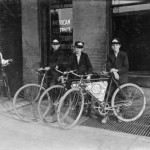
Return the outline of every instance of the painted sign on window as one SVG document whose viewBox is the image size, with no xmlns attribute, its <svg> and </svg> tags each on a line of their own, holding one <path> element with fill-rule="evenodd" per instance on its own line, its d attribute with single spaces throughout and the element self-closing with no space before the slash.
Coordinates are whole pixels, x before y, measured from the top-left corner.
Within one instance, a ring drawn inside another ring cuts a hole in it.
<svg viewBox="0 0 150 150">
<path fill-rule="evenodd" d="M 60 40 L 61 44 L 61 48 L 63 49 L 66 54 L 68 54 L 72 52 L 73 35 L 72 20 L 72 8 L 66 8 L 64 9 L 55 9 L 50 11 L 51 17 L 51 39 L 52 39 L 56 38 Z"/>
</svg>

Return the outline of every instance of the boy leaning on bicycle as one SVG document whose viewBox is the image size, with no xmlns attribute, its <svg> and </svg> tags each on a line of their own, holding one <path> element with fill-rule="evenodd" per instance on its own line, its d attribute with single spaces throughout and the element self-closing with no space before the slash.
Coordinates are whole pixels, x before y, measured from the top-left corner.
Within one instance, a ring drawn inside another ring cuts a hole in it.
<svg viewBox="0 0 150 150">
<path fill-rule="evenodd" d="M 106 69 L 107 71 L 113 73 L 116 80 L 118 80 L 118 81 L 120 85 L 128 82 L 128 78 L 127 74 L 129 67 L 128 57 L 126 53 L 121 51 L 120 50 L 121 44 L 120 39 L 116 37 L 117 38 L 113 38 L 112 43 L 112 47 L 111 45 L 112 51 L 108 56 L 107 60 Z M 109 118 L 108 119 L 108 115 L 107 115 L 102 119 L 102 123 L 106 123 Z M 111 95 L 112 95 L 116 87 L 114 87 L 115 85 L 113 87 L 113 89 L 111 89 Z"/>
</svg>

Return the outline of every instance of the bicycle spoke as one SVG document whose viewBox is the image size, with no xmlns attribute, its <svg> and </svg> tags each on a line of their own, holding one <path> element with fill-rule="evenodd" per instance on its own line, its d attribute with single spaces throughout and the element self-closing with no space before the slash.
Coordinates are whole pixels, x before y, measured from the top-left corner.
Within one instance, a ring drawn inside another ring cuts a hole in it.
<svg viewBox="0 0 150 150">
<path fill-rule="evenodd" d="M 83 110 L 83 101 L 82 97 L 83 98 L 80 93 L 80 92 L 73 89 L 72 88 L 71 92 L 69 92 L 63 97 L 62 98 L 60 104 L 58 108 L 58 122 L 61 127 L 65 129 L 71 128 L 74 124 L 75 125 L 81 115 L 81 114 Z"/>
<path fill-rule="evenodd" d="M 51 123 L 55 120 L 52 118 L 55 114 L 56 116 L 57 106 L 58 108 L 59 99 L 63 96 L 65 92 L 65 88 L 63 86 L 59 85 L 55 85 L 49 88 L 41 95 L 38 105 L 38 113 L 39 115 L 41 120 L 47 123 Z"/>
<path fill-rule="evenodd" d="M 37 101 L 39 98 L 41 93 L 45 91 L 44 90 L 42 87 L 41 91 L 39 91 L 40 87 L 39 85 L 35 84 L 29 84 L 27 85 L 26 85 L 19 89 L 16 93 L 14 97 L 13 102 L 14 109 L 19 118 L 20 118 L 25 121 L 29 121 L 33 120 L 38 119 L 37 106 Z"/>
</svg>

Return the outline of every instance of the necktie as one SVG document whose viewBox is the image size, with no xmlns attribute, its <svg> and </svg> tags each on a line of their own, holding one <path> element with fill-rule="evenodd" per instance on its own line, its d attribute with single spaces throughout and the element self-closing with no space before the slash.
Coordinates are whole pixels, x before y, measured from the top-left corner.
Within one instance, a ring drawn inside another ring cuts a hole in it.
<svg viewBox="0 0 150 150">
<path fill-rule="evenodd" d="M 118 54 L 119 53 L 115 53 L 116 59 Z"/>
<path fill-rule="evenodd" d="M 80 60 L 80 55 L 77 55 L 77 59 L 78 65 Z"/>
</svg>

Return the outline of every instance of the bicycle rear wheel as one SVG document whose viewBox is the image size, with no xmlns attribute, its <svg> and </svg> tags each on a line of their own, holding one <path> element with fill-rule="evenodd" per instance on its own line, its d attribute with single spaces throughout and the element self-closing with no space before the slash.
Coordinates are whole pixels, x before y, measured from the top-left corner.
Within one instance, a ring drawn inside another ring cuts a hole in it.
<svg viewBox="0 0 150 150">
<path fill-rule="evenodd" d="M 25 85 L 18 90 L 15 95 L 13 99 L 13 107 L 15 112 L 20 119 L 24 121 L 34 121 L 38 119 L 38 115 L 37 108 L 38 102 L 37 102 L 42 94 L 45 90 L 45 88 L 44 87 L 40 88 L 40 85 L 36 84 L 29 84 Z"/>
<path fill-rule="evenodd" d="M 60 127 L 64 129 L 68 129 L 74 126 L 78 121 L 79 120 L 83 110 L 84 104 L 84 99 L 83 95 L 80 90 L 81 89 L 76 88 L 72 88 L 74 89 L 71 89 L 65 93 L 63 97 L 61 98 L 58 106 L 57 115 L 57 120 Z"/>
<path fill-rule="evenodd" d="M 146 99 L 144 93 L 140 87 L 136 85 L 131 83 L 127 83 L 120 86 L 120 90 L 118 87 L 116 90 L 113 95 L 111 103 L 114 111 L 115 116 L 120 120 L 127 122 L 134 121 L 138 119 L 143 113 L 145 109 L 146 105 Z"/>
<path fill-rule="evenodd" d="M 4 84 L 4 88 L 3 88 L 5 96 L 10 100 L 11 100 L 11 96 L 10 89 L 8 83 L 8 79 L 6 75 L 5 76 L 3 79 Z"/>
<path fill-rule="evenodd" d="M 38 103 L 38 113 L 41 120 L 47 123 L 52 123 L 56 121 L 57 119 L 56 113 L 58 105 L 60 98 L 64 95 L 65 91 L 65 90 L 64 86 L 60 85 L 55 85 L 51 87 L 46 90 L 41 96 Z"/>
</svg>

